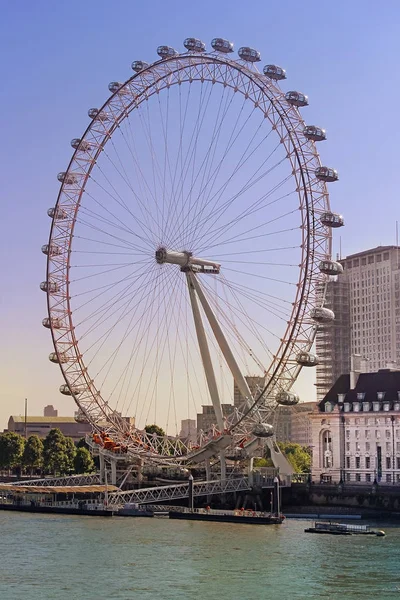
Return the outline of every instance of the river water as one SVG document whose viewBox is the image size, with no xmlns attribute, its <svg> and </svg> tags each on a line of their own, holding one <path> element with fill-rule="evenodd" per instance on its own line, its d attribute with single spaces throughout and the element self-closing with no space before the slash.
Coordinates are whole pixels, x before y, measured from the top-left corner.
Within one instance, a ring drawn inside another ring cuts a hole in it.
<svg viewBox="0 0 400 600">
<path fill-rule="evenodd" d="M 112 518 L 22 514 L 0 512 L 0 600 L 128 600 L 132 599 L 155 600 L 275 600 L 324 599 L 335 600 L 400 598 L 400 528 L 380 523 L 377 527 L 386 529 L 387 537 L 363 536 L 320 536 L 303 533 L 308 521 L 288 520 L 281 526 L 261 526 L 221 523 L 205 523 L 170 521 L 165 518 Z"/>
</svg>

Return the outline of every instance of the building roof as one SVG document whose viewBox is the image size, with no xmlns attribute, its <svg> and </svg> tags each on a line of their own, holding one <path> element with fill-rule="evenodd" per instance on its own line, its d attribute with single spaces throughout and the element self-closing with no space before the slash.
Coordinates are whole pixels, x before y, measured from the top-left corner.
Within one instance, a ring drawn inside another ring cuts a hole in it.
<svg viewBox="0 0 400 600">
<path fill-rule="evenodd" d="M 342 261 L 368 255 L 373 253 L 377 253 L 380 252 L 400 249 L 400 247 L 393 245 L 391 246 L 380 246 L 353 254 L 349 255 L 342 259 L 340 260 Z"/>
<path fill-rule="evenodd" d="M 27 416 L 26 421 L 29 424 L 51 424 L 72 423 L 77 423 L 74 417 L 55 417 L 33 416 Z M 12 415 L 9 419 L 13 419 L 14 423 L 25 423 L 25 418 L 24 416 L 16 416 Z"/>
<path fill-rule="evenodd" d="M 338 404 L 338 394 L 345 394 L 344 402 L 349 402 L 358 401 L 357 394 L 362 392 L 364 395 L 363 401 L 368 402 L 377 401 L 377 392 L 385 392 L 384 402 L 393 402 L 399 400 L 398 392 L 400 392 L 400 370 L 383 369 L 372 373 L 361 373 L 358 378 L 356 385 L 354 389 L 350 389 L 350 374 L 341 375 L 323 399 L 318 405 L 320 409 L 324 407 L 327 401 L 334 405 Z"/>
</svg>

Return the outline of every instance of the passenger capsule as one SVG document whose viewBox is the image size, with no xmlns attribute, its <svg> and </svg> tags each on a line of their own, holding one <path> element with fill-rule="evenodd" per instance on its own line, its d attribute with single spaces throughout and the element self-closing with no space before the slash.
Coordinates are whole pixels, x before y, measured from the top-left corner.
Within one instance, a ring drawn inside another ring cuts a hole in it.
<svg viewBox="0 0 400 600">
<path fill-rule="evenodd" d="M 285 96 L 286 100 L 292 105 L 298 107 L 303 107 L 308 105 L 308 96 L 296 91 L 290 91 L 285 94 Z"/>
<path fill-rule="evenodd" d="M 42 321 L 42 325 L 46 328 L 50 329 L 51 328 L 56 329 L 60 329 L 61 327 L 61 322 L 58 318 L 53 318 L 45 317 Z"/>
<path fill-rule="evenodd" d="M 263 74 L 270 78 L 277 81 L 286 79 L 286 71 L 280 67 L 276 65 L 266 65 L 263 69 Z"/>
<path fill-rule="evenodd" d="M 94 120 L 95 119 L 102 122 L 106 122 L 112 120 L 112 116 L 108 113 L 104 111 L 100 111 L 100 110 L 95 108 L 91 108 L 88 112 L 88 116 L 92 119 Z"/>
<path fill-rule="evenodd" d="M 178 51 L 173 48 L 169 46 L 159 46 L 157 49 L 157 54 L 163 59 L 164 59 L 176 56 L 179 54 Z"/>
<path fill-rule="evenodd" d="M 338 172 L 334 169 L 325 166 L 321 166 L 323 167 L 320 167 L 315 170 L 315 174 L 316 178 L 322 181 L 327 182 L 334 182 L 338 180 Z"/>
<path fill-rule="evenodd" d="M 41 251 L 46 255 L 51 256 L 57 256 L 61 254 L 62 252 L 62 248 L 55 244 L 46 244 L 41 247 Z"/>
<path fill-rule="evenodd" d="M 56 352 L 53 352 L 49 354 L 49 361 L 56 364 L 63 364 L 68 363 L 69 359 L 67 355 L 63 353 L 60 353 L 58 357 Z"/>
<path fill-rule="evenodd" d="M 303 134 L 307 139 L 315 141 L 322 141 L 326 140 L 326 132 L 325 130 L 320 128 L 313 125 L 309 125 L 308 127 L 307 125 L 303 131 Z"/>
<path fill-rule="evenodd" d="M 60 208 L 50 207 L 47 211 L 48 216 L 56 220 L 62 220 L 67 218 L 68 217 L 67 212 Z"/>
<path fill-rule="evenodd" d="M 318 356 L 309 352 L 303 351 L 298 354 L 296 360 L 298 364 L 304 367 L 313 367 L 320 363 L 319 362 Z"/>
<path fill-rule="evenodd" d="M 73 185 L 78 183 L 79 179 L 78 175 L 74 173 L 60 172 L 57 176 L 58 181 L 59 181 L 65 185 Z"/>
<path fill-rule="evenodd" d="M 234 47 L 233 43 L 225 39 L 221 38 L 214 38 L 211 43 L 212 48 L 216 51 L 224 53 L 229 53 L 233 52 L 234 48 Z"/>
<path fill-rule="evenodd" d="M 334 228 L 338 228 L 344 226 L 344 219 L 342 215 L 328 211 L 328 212 L 323 213 L 320 218 L 320 222 L 324 225 L 328 227 Z"/>
<path fill-rule="evenodd" d="M 184 47 L 188 50 L 192 52 L 201 52 L 201 53 L 206 51 L 206 46 L 204 42 L 198 39 L 194 38 L 186 38 L 184 41 Z"/>
<path fill-rule="evenodd" d="M 252 48 L 248 47 L 242 47 L 238 49 L 238 54 L 241 59 L 248 62 L 258 62 L 262 59 L 261 58 L 260 52 Z"/>
<path fill-rule="evenodd" d="M 40 289 L 45 292 L 52 293 L 56 293 L 60 290 L 59 289 L 58 283 L 53 281 L 53 282 L 44 281 L 40 283 Z"/>
<path fill-rule="evenodd" d="M 335 315 L 333 311 L 327 308 L 323 307 L 315 307 L 311 310 L 310 314 L 311 318 L 318 323 L 328 323 L 334 321 L 335 317 Z"/>
<path fill-rule="evenodd" d="M 84 390 L 78 386 L 71 386 L 71 388 L 66 384 L 62 384 L 59 389 L 60 393 L 64 395 L 70 396 L 72 395 L 76 396 L 81 394 Z"/>
<path fill-rule="evenodd" d="M 148 68 L 149 66 L 150 65 L 146 62 L 142 61 L 137 60 L 139 61 L 133 61 L 131 65 L 132 70 L 138 73 Z"/>
<path fill-rule="evenodd" d="M 124 84 L 121 82 L 111 82 L 108 86 L 109 91 L 113 93 L 117 93 L 120 95 L 129 95 L 130 91 L 129 87 L 124 87 Z"/>
<path fill-rule="evenodd" d="M 272 425 L 264 423 L 259 423 L 254 426 L 254 427 L 252 431 L 252 434 L 257 437 L 264 438 L 268 438 L 273 436 L 274 434 L 274 429 Z"/>
<path fill-rule="evenodd" d="M 85 140 L 81 140 L 80 138 L 75 138 L 71 140 L 71 146 L 76 150 L 83 151 L 81 152 L 86 152 L 90 150 L 91 146 L 89 142 Z"/>
<path fill-rule="evenodd" d="M 319 266 L 319 270 L 323 273 L 329 275 L 338 275 L 342 273 L 343 273 L 343 267 L 340 263 L 333 261 L 329 260 L 325 260 L 320 262 Z"/>
<path fill-rule="evenodd" d="M 300 400 L 299 396 L 297 394 L 286 391 L 282 391 L 277 393 L 276 398 L 275 398 L 277 403 L 284 406 L 292 406 L 298 404 Z"/>
</svg>

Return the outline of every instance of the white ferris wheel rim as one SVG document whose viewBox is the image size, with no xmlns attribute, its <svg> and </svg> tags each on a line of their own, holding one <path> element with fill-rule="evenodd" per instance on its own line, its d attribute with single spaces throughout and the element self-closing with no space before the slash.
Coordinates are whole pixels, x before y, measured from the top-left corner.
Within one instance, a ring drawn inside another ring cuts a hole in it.
<svg viewBox="0 0 400 600">
<path fill-rule="evenodd" d="M 264 391 L 289 390 L 301 368 L 295 359 L 299 352 L 311 350 L 316 331 L 315 323 L 308 317 L 310 309 L 323 303 L 325 275 L 321 275 L 318 266 L 321 260 L 331 258 L 331 231 L 317 222 L 317 217 L 329 209 L 329 199 L 326 184 L 314 178 L 315 169 L 321 166 L 315 143 L 302 137 L 305 124 L 297 108 L 288 103 L 278 86 L 259 73 L 253 64 L 232 60 L 215 52 L 200 54 L 188 52 L 155 62 L 126 81 L 101 107 L 100 112 L 111 115 L 111 124 L 93 118 L 81 139 L 91 144 L 91 151 L 84 154 L 76 148 L 65 175 L 80 175 L 72 186 L 62 182 L 55 209 L 68 212 L 68 218 L 60 222 L 53 216 L 49 242 L 61 248 L 61 253 L 56 256 L 47 255 L 47 281 L 60 281 L 59 289 L 56 295 L 47 290 L 50 325 L 55 319 L 62 320 L 62 329 L 50 326 L 57 358 L 68 355 L 68 362 L 58 361 L 64 377 L 80 410 L 95 427 L 98 420 L 107 420 L 110 432 L 118 439 L 127 439 L 130 434 L 125 422 L 109 406 L 90 377 L 79 350 L 71 314 L 69 277 L 72 237 L 83 192 L 98 157 L 116 129 L 131 111 L 135 109 L 151 95 L 173 85 L 204 80 L 230 87 L 244 95 L 259 108 L 277 131 L 292 166 L 292 173 L 297 182 L 297 188 L 300 204 L 302 239 L 302 260 L 299 266 L 299 278 L 291 316 L 277 352 L 268 370 L 268 381 Z M 236 414 L 230 425 L 230 430 L 245 422 L 253 407 L 243 414 Z M 85 391 L 78 396 L 72 392 L 76 386 Z M 254 405 L 262 400 L 260 395 Z"/>
</svg>

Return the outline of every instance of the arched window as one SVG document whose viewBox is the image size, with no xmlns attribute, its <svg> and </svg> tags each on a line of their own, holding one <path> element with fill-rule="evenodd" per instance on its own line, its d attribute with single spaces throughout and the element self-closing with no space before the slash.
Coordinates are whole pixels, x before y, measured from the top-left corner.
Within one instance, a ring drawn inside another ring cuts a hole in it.
<svg viewBox="0 0 400 600">
<path fill-rule="evenodd" d="M 332 438 L 330 430 L 325 430 L 322 435 L 322 444 L 323 466 L 325 468 L 329 468 L 333 466 L 332 443 Z"/>
</svg>

